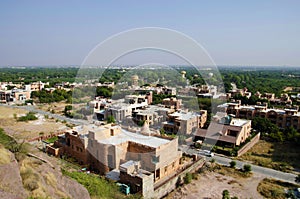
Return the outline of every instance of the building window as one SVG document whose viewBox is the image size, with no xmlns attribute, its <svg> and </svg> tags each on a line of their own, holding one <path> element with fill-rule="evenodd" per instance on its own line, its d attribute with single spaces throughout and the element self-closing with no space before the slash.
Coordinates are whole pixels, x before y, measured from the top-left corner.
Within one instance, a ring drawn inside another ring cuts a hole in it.
<svg viewBox="0 0 300 199">
<path fill-rule="evenodd" d="M 108 166 L 111 168 L 113 168 L 113 156 L 112 155 L 108 155 L 107 157 L 108 161 Z"/>
<path fill-rule="evenodd" d="M 159 162 L 159 158 L 160 156 L 155 157 L 157 156 L 152 156 L 152 163 L 157 164 Z"/>
</svg>

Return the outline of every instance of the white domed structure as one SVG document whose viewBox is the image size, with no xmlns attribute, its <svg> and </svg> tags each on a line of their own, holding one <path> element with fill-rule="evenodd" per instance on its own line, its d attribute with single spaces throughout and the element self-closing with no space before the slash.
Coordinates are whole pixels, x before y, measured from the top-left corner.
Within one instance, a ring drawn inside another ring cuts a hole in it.
<svg viewBox="0 0 300 199">
<path fill-rule="evenodd" d="M 187 71 L 181 71 L 182 78 L 185 78 L 186 72 Z"/>
<path fill-rule="evenodd" d="M 133 75 L 131 78 L 132 82 L 132 86 L 138 86 L 138 81 L 139 79 L 138 75 Z"/>
</svg>

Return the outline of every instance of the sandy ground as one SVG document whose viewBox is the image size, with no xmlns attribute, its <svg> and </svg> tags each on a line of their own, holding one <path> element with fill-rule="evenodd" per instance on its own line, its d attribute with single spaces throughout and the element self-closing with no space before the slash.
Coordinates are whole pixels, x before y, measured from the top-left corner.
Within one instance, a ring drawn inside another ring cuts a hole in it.
<svg viewBox="0 0 300 199">
<path fill-rule="evenodd" d="M 252 177 L 235 179 L 235 178 L 229 176 L 225 176 L 214 172 L 207 172 L 204 174 L 200 174 L 199 180 L 193 180 L 190 184 L 182 186 L 175 191 L 170 194 L 165 198 L 170 199 L 210 199 L 208 198 L 216 199 L 221 199 L 223 190 L 228 190 L 231 197 L 236 196 L 240 199 L 249 199 L 251 198 L 256 199 L 263 198 L 257 191 L 257 187 L 259 183 L 264 177 L 264 176 L 257 174 L 253 174 Z"/>
<path fill-rule="evenodd" d="M 20 109 L 14 108 L 12 108 L 0 106 L 0 121 L 1 119 L 14 118 L 14 114 L 19 115 L 25 115 L 28 111 Z"/>
<path fill-rule="evenodd" d="M 86 107 L 86 103 L 76 104 L 71 104 L 63 102 L 54 102 L 49 104 L 44 104 L 40 105 L 42 104 L 37 105 L 38 108 L 42 110 L 50 112 L 54 111 L 54 113 L 59 114 L 63 114 L 65 107 L 65 106 L 69 105 L 73 106 L 74 109 L 79 109 L 83 107 Z"/>
<path fill-rule="evenodd" d="M 38 118 L 38 120 L 31 121 L 25 122 L 17 122 L 14 118 L 14 114 L 17 114 L 17 117 L 24 116 L 27 112 L 28 111 L 13 108 L 5 107 L 0 107 L 0 111 L 1 115 L 0 120 L 0 127 L 4 129 L 6 133 L 7 133 L 13 136 L 18 139 L 28 139 L 38 137 L 42 131 L 43 132 L 45 136 L 46 135 L 60 131 L 67 128 L 64 124 L 60 122 L 56 122 L 56 120 L 54 119 L 45 119 L 43 115 L 35 114 Z"/>
</svg>

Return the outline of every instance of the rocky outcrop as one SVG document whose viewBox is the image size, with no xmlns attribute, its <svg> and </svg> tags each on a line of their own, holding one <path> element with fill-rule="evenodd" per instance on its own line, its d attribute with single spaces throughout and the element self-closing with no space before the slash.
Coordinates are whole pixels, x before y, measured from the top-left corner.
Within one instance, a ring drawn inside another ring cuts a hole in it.
<svg viewBox="0 0 300 199">
<path fill-rule="evenodd" d="M 8 158 L 9 161 L 1 161 L 0 170 L 0 180 L 1 178 L 0 185 L 0 198 L 7 199 L 20 199 L 27 198 L 27 195 L 25 190 L 23 187 L 22 179 L 20 175 L 19 167 L 18 163 L 15 158 L 14 154 L 2 147 L 1 146 L 0 151 L 1 159 L 3 160 Z"/>
<path fill-rule="evenodd" d="M 82 185 L 66 176 L 62 175 L 58 161 L 50 158 L 46 155 L 40 152 L 37 156 L 42 156 L 41 160 L 35 157 L 27 157 L 18 163 L 13 153 L 12 153 L 0 145 L 0 199 L 25 199 L 32 195 L 35 198 L 48 198 L 59 199 L 63 198 L 82 199 L 89 199 L 90 197 L 88 192 Z M 43 160 L 46 160 L 46 164 Z M 47 160 L 53 161 L 51 162 Z"/>
</svg>

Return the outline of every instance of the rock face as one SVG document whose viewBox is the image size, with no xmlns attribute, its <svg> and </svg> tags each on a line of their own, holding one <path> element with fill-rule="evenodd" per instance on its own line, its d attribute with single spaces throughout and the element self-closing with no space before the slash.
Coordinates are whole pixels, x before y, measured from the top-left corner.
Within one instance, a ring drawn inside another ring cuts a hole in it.
<svg viewBox="0 0 300 199">
<path fill-rule="evenodd" d="M 0 166 L 0 180 L 1 178 L 0 185 L 0 198 L 7 199 L 19 199 L 26 198 L 27 196 L 25 189 L 23 187 L 22 179 L 20 175 L 19 166 L 13 154 L 7 150 L 3 148 L 1 148 L 1 159 L 8 158 L 9 158 L 9 162 L 2 163 Z"/>
<path fill-rule="evenodd" d="M 48 198 L 59 199 L 63 198 L 82 199 L 90 199 L 89 193 L 82 185 L 78 183 L 74 180 L 62 175 L 60 168 L 57 164 L 57 161 L 46 163 L 38 159 L 31 157 L 27 157 L 20 162 L 17 162 L 14 155 L 12 153 L 0 146 L 0 199 L 25 199 L 32 195 L 35 198 Z M 48 161 L 48 157 L 42 153 L 38 154 Z M 54 167 L 53 168 L 52 164 L 57 166 Z"/>
<path fill-rule="evenodd" d="M 82 185 L 77 183 L 77 182 L 72 179 L 71 179 L 64 177 L 62 179 L 62 183 L 64 184 L 64 188 L 67 193 L 72 197 L 69 198 L 80 199 L 89 199 L 90 197 L 88 192 Z"/>
<path fill-rule="evenodd" d="M 21 166 L 21 174 L 24 169 L 24 166 L 27 170 L 29 168 L 33 170 L 34 175 L 38 175 L 37 180 L 38 188 L 32 191 L 28 194 L 37 197 L 59 199 L 63 198 L 82 199 L 89 199 L 90 197 L 88 192 L 82 185 L 78 183 L 74 180 L 62 175 L 60 168 L 57 164 L 57 160 L 50 160 L 53 162 L 45 163 L 40 161 L 40 162 L 36 164 L 38 160 L 34 158 L 27 157 L 23 162 Z M 47 161 L 51 159 L 46 154 L 41 153 L 37 156 L 41 157 Z M 23 183 L 26 189 L 25 182 Z M 55 165 L 54 167 L 51 165 Z M 24 178 L 23 181 L 24 182 Z"/>
</svg>

